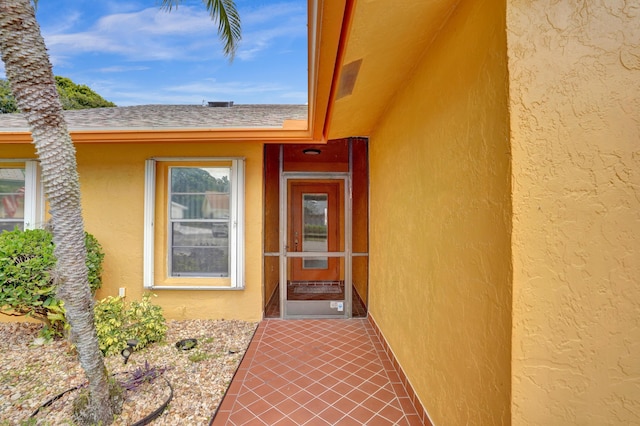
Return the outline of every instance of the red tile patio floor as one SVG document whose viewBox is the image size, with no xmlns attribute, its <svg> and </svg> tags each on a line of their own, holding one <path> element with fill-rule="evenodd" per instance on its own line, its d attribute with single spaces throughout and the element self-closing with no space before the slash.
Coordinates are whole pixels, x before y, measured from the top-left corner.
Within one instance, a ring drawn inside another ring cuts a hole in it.
<svg viewBox="0 0 640 426">
<path fill-rule="evenodd" d="M 394 368 L 373 328 L 366 319 L 287 320 L 267 319 L 261 322 L 242 362 L 211 424 L 215 426 L 266 425 L 270 426 L 293 425 L 422 425 L 421 421 L 401 381 L 400 376 Z"/>
</svg>

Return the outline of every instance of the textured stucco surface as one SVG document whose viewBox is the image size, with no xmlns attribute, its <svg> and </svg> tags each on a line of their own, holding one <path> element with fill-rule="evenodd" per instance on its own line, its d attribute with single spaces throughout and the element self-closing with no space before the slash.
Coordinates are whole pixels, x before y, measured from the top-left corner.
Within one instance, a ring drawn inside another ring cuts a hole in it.
<svg viewBox="0 0 640 426">
<path fill-rule="evenodd" d="M 640 4 L 636 1 L 517 0 L 508 2 L 507 17 L 513 171 L 513 351 L 512 416 L 514 425 L 597 425 L 640 424 Z"/>
<path fill-rule="evenodd" d="M 370 311 L 434 423 L 438 425 L 497 425 L 510 423 L 510 346 L 511 330 L 510 179 L 508 133 L 506 39 L 504 28 L 505 5 L 503 1 L 469 1 L 462 2 L 403 88 L 399 91 L 370 137 L 371 220 L 370 243 Z"/>
<path fill-rule="evenodd" d="M 245 184 L 245 276 L 246 288 L 242 290 L 188 291 L 164 290 L 153 290 L 158 297 L 152 301 L 162 306 L 167 319 L 233 318 L 247 320 L 258 320 L 262 318 L 262 153 L 262 145 L 254 143 L 230 143 L 188 144 L 179 145 L 163 144 L 129 144 L 125 146 L 109 144 L 84 144 L 77 146 L 77 157 L 82 195 L 83 215 L 87 231 L 94 234 L 103 247 L 105 254 L 102 290 L 97 291 L 97 298 L 118 295 L 118 287 L 126 287 L 127 300 L 139 300 L 143 292 L 143 240 L 145 159 L 153 157 L 246 157 Z M 26 158 L 35 156 L 32 144 L 18 145 L 2 145 L 0 153 L 0 158 Z"/>
</svg>

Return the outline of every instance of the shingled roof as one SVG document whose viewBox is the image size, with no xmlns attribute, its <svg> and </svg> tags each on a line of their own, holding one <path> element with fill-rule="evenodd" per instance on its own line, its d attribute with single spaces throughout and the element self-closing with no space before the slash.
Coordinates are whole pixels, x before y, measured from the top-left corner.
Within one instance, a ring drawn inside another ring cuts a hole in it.
<svg viewBox="0 0 640 426">
<path fill-rule="evenodd" d="M 207 129 L 256 128 L 274 129 L 282 128 L 285 120 L 307 120 L 307 105 L 283 105 L 279 104 L 271 105 L 259 104 L 261 105 L 235 105 L 227 107 L 217 107 L 194 105 L 148 105 L 78 110 L 69 110 L 64 112 L 69 130 L 106 130 L 129 129 L 143 130 L 162 129 Z M 27 131 L 28 127 L 23 114 L 0 114 L 0 131 Z"/>
</svg>

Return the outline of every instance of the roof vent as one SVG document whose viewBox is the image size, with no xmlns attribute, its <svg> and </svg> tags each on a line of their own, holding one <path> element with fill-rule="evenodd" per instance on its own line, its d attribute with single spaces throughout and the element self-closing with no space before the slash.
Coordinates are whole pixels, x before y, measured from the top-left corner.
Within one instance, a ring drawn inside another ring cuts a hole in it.
<svg viewBox="0 0 640 426">
<path fill-rule="evenodd" d="M 207 103 L 209 107 L 232 107 L 234 103 L 233 101 L 211 101 Z"/>
</svg>

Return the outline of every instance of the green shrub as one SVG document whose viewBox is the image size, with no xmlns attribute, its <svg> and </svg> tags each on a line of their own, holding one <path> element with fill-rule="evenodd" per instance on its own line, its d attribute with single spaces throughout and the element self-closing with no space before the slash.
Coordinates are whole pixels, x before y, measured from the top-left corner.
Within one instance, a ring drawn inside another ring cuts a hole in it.
<svg viewBox="0 0 640 426">
<path fill-rule="evenodd" d="M 133 301 L 127 306 L 122 298 L 111 296 L 97 302 L 95 306 L 95 322 L 100 348 L 105 356 L 119 353 L 127 346 L 127 340 L 137 339 L 138 343 L 135 347 L 136 350 L 144 348 L 150 343 L 163 341 L 167 330 L 166 322 L 163 316 L 161 307 L 150 303 L 151 294 L 147 293 L 143 297 L 141 301 Z"/>
<path fill-rule="evenodd" d="M 54 256 L 54 247 L 52 235 L 49 231 L 41 229 L 7 231 L 0 233 L 0 312 L 10 315 L 24 315 L 43 321 L 46 325 L 42 334 L 49 337 L 61 335 L 66 326 L 64 307 L 61 301 L 55 297 L 56 287 L 53 276 L 56 260 Z M 92 235 L 85 233 L 85 244 L 87 248 L 87 264 L 90 288 L 93 293 L 101 286 L 102 263 L 104 256 L 101 246 Z"/>
</svg>

